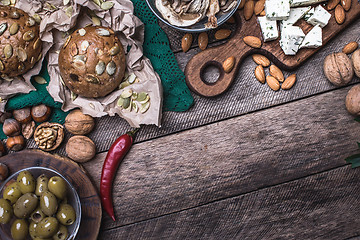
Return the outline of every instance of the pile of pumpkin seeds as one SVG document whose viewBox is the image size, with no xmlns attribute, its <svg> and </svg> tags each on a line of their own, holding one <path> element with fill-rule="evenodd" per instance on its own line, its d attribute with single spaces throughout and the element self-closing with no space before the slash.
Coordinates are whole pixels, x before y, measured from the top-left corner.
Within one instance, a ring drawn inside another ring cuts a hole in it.
<svg viewBox="0 0 360 240">
<path fill-rule="evenodd" d="M 124 78 L 120 85 L 119 84 L 119 89 L 122 89 L 128 86 L 129 86 L 134 83 L 139 83 L 140 81 L 140 79 L 133 73 L 132 72 L 129 76 L 129 73 L 127 72 L 125 72 Z"/>
<path fill-rule="evenodd" d="M 101 0 L 91 0 L 102 9 L 105 10 L 109 10 L 114 6 L 114 2 L 107 1 Z"/>
<path fill-rule="evenodd" d="M 117 102 L 117 106 L 129 112 L 133 111 L 137 114 L 140 110 L 140 113 L 144 113 L 149 109 L 150 105 L 150 97 L 147 92 L 142 92 L 138 93 L 130 89 L 125 89 L 121 94 Z"/>
</svg>

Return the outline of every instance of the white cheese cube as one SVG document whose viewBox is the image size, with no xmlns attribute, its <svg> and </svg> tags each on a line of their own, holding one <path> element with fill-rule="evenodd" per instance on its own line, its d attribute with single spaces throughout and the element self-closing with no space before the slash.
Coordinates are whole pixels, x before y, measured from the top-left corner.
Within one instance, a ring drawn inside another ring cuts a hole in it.
<svg viewBox="0 0 360 240">
<path fill-rule="evenodd" d="M 279 42 L 281 47 L 286 55 L 295 55 L 299 49 L 299 47 L 304 39 L 305 35 L 301 29 L 301 28 L 296 26 L 286 25 L 287 26 L 283 26 L 283 29 L 281 33 L 281 38 Z"/>
<path fill-rule="evenodd" d="M 275 20 L 270 20 L 265 16 L 261 16 L 263 17 L 258 17 L 258 19 L 261 29 L 264 40 L 264 42 L 265 42 L 277 39 L 279 35 L 277 25 L 277 21 Z"/>
<path fill-rule="evenodd" d="M 266 0 L 265 3 L 265 7 L 266 17 L 270 20 L 284 20 L 288 18 L 290 14 L 290 4 L 289 0 Z"/>
<path fill-rule="evenodd" d="M 327 1 L 328 0 L 290 0 L 290 6 L 292 7 L 307 6 Z"/>
<path fill-rule="evenodd" d="M 306 14 L 310 11 L 311 7 L 303 7 L 299 8 L 291 8 L 290 13 L 290 15 L 288 19 L 287 20 L 283 20 L 282 23 L 283 24 L 287 25 L 291 25 L 295 24 L 298 20 L 305 16 L 305 14 Z"/>
<path fill-rule="evenodd" d="M 322 28 L 318 25 L 312 28 L 308 34 L 307 33 L 301 45 L 300 44 L 300 48 L 317 48 L 321 46 L 322 46 Z"/>
<path fill-rule="evenodd" d="M 331 18 L 331 14 L 320 5 L 318 5 L 315 9 L 313 15 L 308 18 L 307 22 L 315 26 L 318 25 L 323 28 L 324 27 L 328 24 L 329 19 Z"/>
</svg>

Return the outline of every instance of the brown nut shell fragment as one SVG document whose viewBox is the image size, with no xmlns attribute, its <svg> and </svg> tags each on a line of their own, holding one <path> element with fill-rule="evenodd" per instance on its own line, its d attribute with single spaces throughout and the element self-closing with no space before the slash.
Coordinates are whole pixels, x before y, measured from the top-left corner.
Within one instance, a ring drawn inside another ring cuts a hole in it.
<svg viewBox="0 0 360 240">
<path fill-rule="evenodd" d="M 46 151 L 50 151 L 54 150 L 59 147 L 63 140 L 64 136 L 64 130 L 62 125 L 57 123 L 54 123 L 46 122 L 41 124 L 36 128 L 36 129 L 34 133 L 34 139 L 36 143 L 40 149 Z"/>
<path fill-rule="evenodd" d="M 93 141 L 89 138 L 85 136 L 72 136 L 68 141 L 66 145 L 66 152 L 71 159 L 77 162 L 86 162 L 92 159 L 95 155 L 96 151 L 96 147 Z"/>
<path fill-rule="evenodd" d="M 336 86 L 341 86 L 345 85 L 350 82 L 353 77 L 354 73 L 354 72 L 351 61 L 346 54 L 342 53 L 332 53 L 325 58 L 323 66 L 324 73 L 327 78 L 330 82 Z"/>
<path fill-rule="evenodd" d="M 32 138 L 33 135 L 35 130 L 35 122 L 33 121 L 30 122 L 22 124 L 22 135 L 23 135 L 25 139 L 29 139 Z"/>
<path fill-rule="evenodd" d="M 80 109 L 76 109 L 69 113 L 65 120 L 65 124 L 64 125 L 66 129 L 67 130 L 71 133 L 75 135 L 85 135 L 89 133 L 94 129 L 95 123 L 94 118 L 89 115 L 85 114 L 84 115 Z"/>
</svg>

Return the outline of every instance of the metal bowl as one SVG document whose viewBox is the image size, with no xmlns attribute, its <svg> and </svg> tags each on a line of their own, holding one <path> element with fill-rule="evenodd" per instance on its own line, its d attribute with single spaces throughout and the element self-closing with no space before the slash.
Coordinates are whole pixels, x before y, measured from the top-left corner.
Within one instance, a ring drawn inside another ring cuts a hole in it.
<svg viewBox="0 0 360 240">
<path fill-rule="evenodd" d="M 155 16 L 167 25 L 178 30 L 186 32 L 194 32 L 194 33 L 198 32 L 202 32 L 212 30 L 211 28 L 205 28 L 205 24 L 206 24 L 208 20 L 207 17 L 203 18 L 202 20 L 198 22 L 193 25 L 187 27 L 183 27 L 175 26 L 171 24 L 165 19 L 163 18 L 161 13 L 157 9 L 155 4 L 155 0 L 146 0 L 147 3 L 152 12 L 156 15 Z M 239 6 L 241 1 L 246 1 L 244 0 L 238 0 L 237 4 L 232 10 L 225 13 L 218 12 L 220 13 L 216 14 L 218 26 L 222 25 L 224 23 L 235 13 Z"/>
<path fill-rule="evenodd" d="M 65 177 L 55 170 L 43 167 L 31 167 L 25 168 L 20 170 L 16 172 L 6 179 L 7 180 L 1 184 L 0 189 L 0 197 L 2 198 L 3 194 L 3 190 L 4 190 L 7 183 L 12 180 L 16 180 L 19 173 L 26 170 L 30 172 L 34 177 L 35 179 L 42 174 L 45 174 L 49 179 L 54 176 L 58 176 L 65 180 L 67 184 L 67 200 L 70 205 L 74 207 L 76 214 L 76 221 L 72 225 L 68 226 L 68 236 L 67 240 L 71 240 L 75 239 L 79 229 L 81 220 L 81 206 L 80 199 L 75 188 L 73 186 Z M 0 239 L 7 240 L 12 240 L 10 230 L 12 222 L 16 219 L 14 218 L 7 224 L 0 224 Z M 31 239 L 29 235 L 27 239 Z"/>
</svg>

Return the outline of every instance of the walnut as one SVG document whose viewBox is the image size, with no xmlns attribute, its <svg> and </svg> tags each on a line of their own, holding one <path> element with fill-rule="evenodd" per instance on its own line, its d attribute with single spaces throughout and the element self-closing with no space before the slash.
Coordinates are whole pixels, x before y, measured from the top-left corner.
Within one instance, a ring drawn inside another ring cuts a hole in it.
<svg viewBox="0 0 360 240">
<path fill-rule="evenodd" d="M 325 75 L 329 81 L 333 84 L 337 86 L 341 86 L 345 85 L 350 82 L 353 77 L 354 73 L 351 61 L 346 54 L 342 53 L 332 53 L 325 58 L 323 67 Z"/>
<path fill-rule="evenodd" d="M 45 151 L 50 151 L 54 150 L 58 147 L 59 147 L 62 141 L 63 141 L 64 135 L 63 126 L 61 125 L 62 124 L 45 122 L 45 123 L 40 124 L 36 129 L 34 135 L 34 139 L 39 148 Z"/>
<path fill-rule="evenodd" d="M 68 141 L 66 145 L 66 152 L 68 156 L 69 157 L 73 160 L 77 162 L 86 162 L 92 159 L 95 155 L 96 151 L 96 147 L 93 141 L 89 138 L 85 136 L 72 136 Z"/>
<path fill-rule="evenodd" d="M 356 76 L 360 78 L 360 49 L 357 50 L 352 54 L 352 58 L 351 58 L 355 74 L 356 74 Z"/>
<path fill-rule="evenodd" d="M 64 127 L 71 133 L 75 135 L 85 135 L 89 133 L 94 129 L 95 123 L 94 119 L 90 116 L 82 113 L 80 109 L 75 109 L 77 110 L 74 110 L 66 117 Z"/>
<path fill-rule="evenodd" d="M 349 91 L 346 97 L 346 108 L 350 114 L 356 115 L 359 116 L 360 114 L 360 85 L 354 85 Z"/>
</svg>

